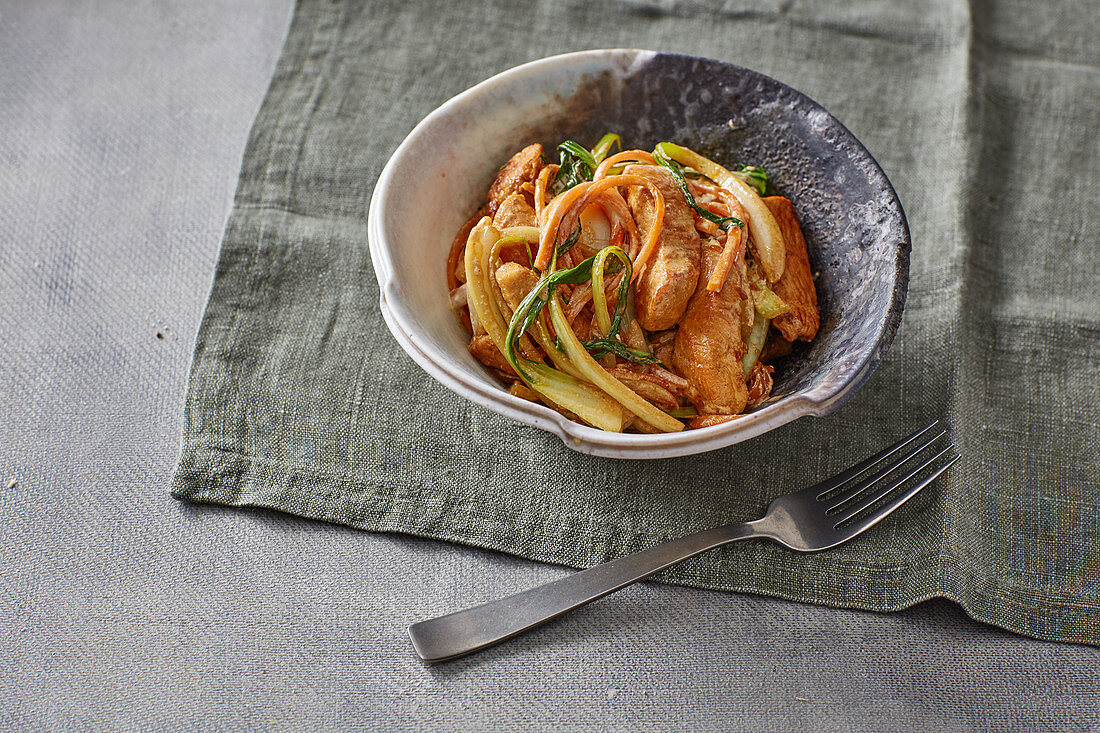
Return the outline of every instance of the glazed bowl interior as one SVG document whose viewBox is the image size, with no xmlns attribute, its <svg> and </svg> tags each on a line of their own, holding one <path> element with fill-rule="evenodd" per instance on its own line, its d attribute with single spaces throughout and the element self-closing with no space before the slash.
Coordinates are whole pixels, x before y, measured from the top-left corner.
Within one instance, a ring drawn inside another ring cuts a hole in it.
<svg viewBox="0 0 1100 733">
<path fill-rule="evenodd" d="M 500 74 L 452 99 L 423 120 L 396 151 L 379 180 L 370 208 L 369 227 L 371 254 L 381 288 L 381 308 L 394 337 L 417 363 L 460 395 L 521 422 L 554 432 L 575 449 L 607 457 L 649 458 L 691 454 L 736 443 L 804 415 L 822 415 L 838 407 L 862 384 L 880 359 L 900 320 L 907 285 L 909 237 L 901 205 L 881 169 L 854 136 L 813 100 L 770 78 L 740 67 L 708 59 L 635 50 L 581 52 L 537 61 Z M 466 336 L 449 309 L 444 263 L 453 235 L 481 204 L 499 166 L 524 145 L 540 141 L 551 158 L 558 142 L 571 138 L 589 146 L 608 130 L 620 134 L 626 147 L 650 149 L 659 141 L 676 141 L 729 166 L 747 162 L 767 169 L 770 191 L 792 199 L 805 234 L 818 291 L 821 327 L 816 339 L 776 363 L 774 400 L 736 420 L 719 426 L 664 435 L 612 434 L 574 423 L 546 408 L 510 396 L 465 349 Z"/>
</svg>

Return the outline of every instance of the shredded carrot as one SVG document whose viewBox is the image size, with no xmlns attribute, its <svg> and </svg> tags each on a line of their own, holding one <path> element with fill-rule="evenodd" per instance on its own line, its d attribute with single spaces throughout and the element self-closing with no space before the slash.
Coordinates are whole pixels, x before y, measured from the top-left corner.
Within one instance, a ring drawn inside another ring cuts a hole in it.
<svg viewBox="0 0 1100 733">
<path fill-rule="evenodd" d="M 581 213 L 589 204 L 595 195 L 605 190 L 619 186 L 643 186 L 653 195 L 655 203 L 654 221 L 646 240 L 634 261 L 634 280 L 639 276 L 639 268 L 643 269 L 655 250 L 664 216 L 664 199 L 659 189 L 649 180 L 639 176 L 621 175 L 590 182 L 583 182 L 562 193 L 550 202 L 541 221 L 539 250 L 535 260 L 536 267 L 541 271 L 545 271 L 549 265 L 554 250 L 558 245 L 557 239 L 560 228 L 571 232 Z"/>
<path fill-rule="evenodd" d="M 605 177 L 610 169 L 625 161 L 640 161 L 645 164 L 652 165 L 656 165 L 656 162 L 650 152 L 635 149 L 621 152 L 610 156 L 600 163 L 593 175 L 593 180 L 598 181 Z"/>
<path fill-rule="evenodd" d="M 628 205 L 617 189 L 609 189 L 600 193 L 595 202 L 601 206 L 612 225 L 612 245 L 621 246 L 624 234 L 628 239 L 630 248 L 624 248 L 632 260 L 641 246 L 636 223 Z M 620 232 L 618 240 L 616 242 L 616 232 Z"/>
<path fill-rule="evenodd" d="M 709 292 L 721 292 L 733 264 L 744 258 L 746 239 L 745 228 L 733 225 L 726 233 L 725 245 L 708 282 L 706 288 Z M 705 208 L 720 216 L 732 216 L 747 225 L 748 216 L 737 199 L 722 188 L 708 181 L 693 180 L 688 184 L 694 189 L 693 194 L 703 192 L 715 196 L 718 200 L 706 204 Z M 696 228 L 712 236 L 718 236 L 719 226 L 700 217 L 696 222 Z"/>
<path fill-rule="evenodd" d="M 702 233 L 712 237 L 718 236 L 721 230 L 715 223 L 697 216 L 695 219 L 695 228 Z"/>
<path fill-rule="evenodd" d="M 707 291 L 714 292 L 721 292 L 732 266 L 739 256 L 743 257 L 744 249 L 743 242 L 744 238 L 742 228 L 732 226 L 727 235 L 726 243 L 720 255 L 715 264 L 714 270 L 706 287 Z"/>
<path fill-rule="evenodd" d="M 460 268 L 459 263 L 463 260 L 467 240 L 473 228 L 487 212 L 487 206 L 483 205 L 470 219 L 466 221 L 453 240 L 447 259 L 446 270 L 448 289 L 452 291 L 465 281 L 465 272 L 464 267 Z M 461 278 L 458 276 L 461 271 Z"/>
<path fill-rule="evenodd" d="M 585 182 L 566 190 L 550 201 L 539 217 L 540 229 L 540 238 L 539 247 L 535 260 L 535 267 L 540 271 L 546 271 L 550 263 L 554 249 L 558 246 L 556 241 L 559 226 L 570 205 L 582 197 L 591 183 Z"/>
<path fill-rule="evenodd" d="M 559 168 L 558 165 L 551 164 L 544 167 L 540 172 L 536 181 L 534 199 L 534 206 L 537 220 L 541 221 L 542 213 L 547 204 L 549 187 L 548 185 L 549 177 L 556 174 Z"/>
</svg>

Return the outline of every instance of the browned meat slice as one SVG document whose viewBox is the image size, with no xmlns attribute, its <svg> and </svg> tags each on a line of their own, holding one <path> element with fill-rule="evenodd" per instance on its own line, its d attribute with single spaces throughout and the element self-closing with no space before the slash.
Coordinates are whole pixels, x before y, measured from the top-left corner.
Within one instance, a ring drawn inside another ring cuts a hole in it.
<svg viewBox="0 0 1100 733">
<path fill-rule="evenodd" d="M 792 349 L 792 343 L 776 331 L 771 331 L 765 344 L 761 354 L 759 360 L 763 362 L 769 362 L 787 355 L 791 353 Z"/>
<path fill-rule="evenodd" d="M 508 305 L 514 312 L 520 303 L 534 288 L 538 281 L 538 277 L 531 269 L 512 262 L 506 262 L 495 270 L 495 276 L 503 297 Z"/>
<path fill-rule="evenodd" d="M 755 408 L 770 396 L 773 385 L 773 381 L 771 375 L 775 368 L 757 361 L 752 370 L 746 382 L 748 391 L 747 408 Z"/>
<path fill-rule="evenodd" d="M 502 201 L 494 217 L 494 225 L 499 229 L 503 229 L 516 226 L 537 226 L 534 210 L 523 194 L 511 194 Z M 511 262 L 526 266 L 531 264 L 530 248 L 520 241 L 513 241 L 503 244 L 500 250 L 500 257 L 503 262 Z"/>
<path fill-rule="evenodd" d="M 495 226 L 499 229 L 517 226 L 537 226 L 537 222 L 534 209 L 528 202 L 526 197 L 519 193 L 513 193 L 502 200 L 493 217 Z"/>
<path fill-rule="evenodd" d="M 488 335 L 483 334 L 472 338 L 467 347 L 469 351 L 477 360 L 483 364 L 513 377 L 517 376 L 515 372 Z"/>
<path fill-rule="evenodd" d="M 741 335 L 741 310 L 747 302 L 742 300 L 741 274 L 737 269 L 731 270 L 720 292 L 707 291 L 706 284 L 724 248 L 712 239 L 702 245 L 703 276 L 698 279 L 698 288 L 690 300 L 675 337 L 673 359 L 675 367 L 689 383 L 688 396 L 701 415 L 737 415 L 745 409 L 748 397 L 742 361 L 746 348 Z"/>
<path fill-rule="evenodd" d="M 697 429 L 720 424 L 737 419 L 741 415 L 726 415 L 702 415 L 691 418 L 688 422 L 689 429 Z"/>
<path fill-rule="evenodd" d="M 512 157 L 500 170 L 488 193 L 487 202 L 489 207 L 490 215 L 494 217 L 499 207 L 510 195 L 520 193 L 525 183 L 534 183 L 544 165 L 542 145 L 536 143 L 526 147 Z"/>
<path fill-rule="evenodd" d="M 447 269 L 448 287 L 452 290 L 466 281 L 466 276 L 464 262 L 464 252 L 469 235 L 473 228 L 487 212 L 487 207 L 483 206 L 469 219 L 465 223 L 456 235 L 452 243 L 447 262 Z"/>
<path fill-rule="evenodd" d="M 620 367 L 609 370 L 613 376 L 647 400 L 662 407 L 671 409 L 679 406 L 679 400 L 656 379 L 647 374 Z"/>
<path fill-rule="evenodd" d="M 650 340 L 652 351 L 662 364 L 670 365 L 674 363 L 673 355 L 676 330 L 669 330 L 667 331 L 650 334 Z"/>
<path fill-rule="evenodd" d="M 639 322 L 647 331 L 658 331 L 670 328 L 679 321 L 695 291 L 700 271 L 700 238 L 695 228 L 693 214 L 670 172 L 658 166 L 628 165 L 624 172 L 629 175 L 641 176 L 653 182 L 664 197 L 664 215 L 661 232 L 656 249 L 644 272 L 635 282 L 635 305 Z M 643 188 L 635 187 L 630 190 L 628 200 L 642 237 L 649 229 L 655 216 L 653 196 Z"/>
<path fill-rule="evenodd" d="M 500 249 L 499 255 L 502 262 L 511 263 L 526 267 L 531 264 L 531 255 L 527 246 L 521 241 L 511 241 L 502 245 Z"/>
<path fill-rule="evenodd" d="M 785 245 L 785 263 L 782 277 L 771 288 L 791 307 L 790 311 L 775 318 L 772 323 L 788 341 L 800 340 L 809 341 L 814 338 L 820 324 L 816 292 L 808 257 L 806 244 L 792 203 L 787 198 L 775 196 L 763 199 L 778 223 Z"/>
<path fill-rule="evenodd" d="M 771 374 L 775 368 L 758 363 L 754 367 L 747 382 L 748 394 L 747 408 L 754 408 L 763 402 L 770 394 L 772 387 L 772 381 Z M 730 421 L 740 417 L 740 415 L 700 415 L 689 420 L 689 428 L 694 429 L 715 425 Z"/>
</svg>

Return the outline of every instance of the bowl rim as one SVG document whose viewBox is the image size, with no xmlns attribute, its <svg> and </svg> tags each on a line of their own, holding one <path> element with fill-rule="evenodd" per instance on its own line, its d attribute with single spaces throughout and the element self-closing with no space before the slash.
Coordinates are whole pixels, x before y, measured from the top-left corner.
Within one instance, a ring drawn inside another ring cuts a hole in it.
<svg viewBox="0 0 1100 733">
<path fill-rule="evenodd" d="M 501 415 L 557 435 L 568 447 L 583 453 L 610 458 L 651 459 L 691 455 L 725 447 L 744 441 L 804 416 L 825 416 L 841 406 L 859 390 L 884 356 L 900 323 L 907 293 L 911 238 L 905 213 L 897 193 L 876 160 L 850 130 L 813 99 L 782 82 L 737 64 L 705 57 L 628 48 L 616 48 L 570 52 L 529 61 L 496 74 L 449 99 L 423 118 L 408 134 L 384 166 L 370 199 L 367 226 L 369 252 L 380 288 L 379 304 L 385 323 L 400 346 L 422 369 L 456 394 Z M 486 90 L 503 82 L 513 83 L 551 66 L 561 66 L 601 60 L 625 68 L 658 55 L 703 60 L 724 66 L 737 73 L 747 73 L 786 87 L 824 114 L 848 135 L 848 143 L 864 153 L 885 184 L 885 188 L 900 216 L 901 230 L 892 300 L 869 348 L 854 366 L 851 378 L 837 386 L 814 385 L 804 391 L 787 396 L 732 421 L 709 427 L 662 434 L 613 433 L 574 422 L 547 407 L 513 396 L 500 387 L 473 379 L 461 371 L 448 368 L 454 359 L 417 334 L 413 315 L 404 305 L 391 256 L 383 213 L 391 199 L 395 173 L 416 138 L 432 125 L 479 98 Z"/>
</svg>

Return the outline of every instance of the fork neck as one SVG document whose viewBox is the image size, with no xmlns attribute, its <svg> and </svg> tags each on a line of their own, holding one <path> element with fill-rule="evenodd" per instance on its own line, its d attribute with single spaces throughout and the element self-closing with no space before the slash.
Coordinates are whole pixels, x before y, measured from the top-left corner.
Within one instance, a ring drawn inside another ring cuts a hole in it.
<svg viewBox="0 0 1100 733">
<path fill-rule="evenodd" d="M 771 536 L 770 535 L 765 517 L 754 521 L 735 523 L 722 528 L 726 532 L 727 542 L 737 541 L 743 539 L 763 537 Z"/>
<path fill-rule="evenodd" d="M 739 522 L 699 532 L 689 536 L 697 546 L 711 548 L 716 547 L 745 539 L 770 536 L 763 519 L 747 522 Z"/>
</svg>

